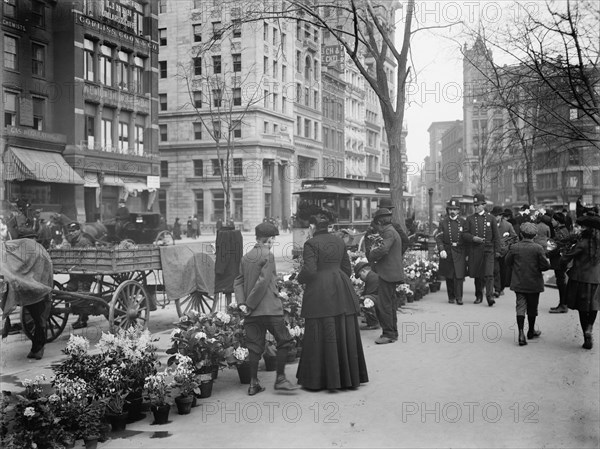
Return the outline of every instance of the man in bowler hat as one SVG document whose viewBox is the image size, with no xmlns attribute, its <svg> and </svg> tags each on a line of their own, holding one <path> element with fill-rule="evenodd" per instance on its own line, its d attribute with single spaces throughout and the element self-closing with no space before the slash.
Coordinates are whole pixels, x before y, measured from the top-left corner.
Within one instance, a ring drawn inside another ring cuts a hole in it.
<svg viewBox="0 0 600 449">
<path fill-rule="evenodd" d="M 447 215 L 440 222 L 435 238 L 440 257 L 439 270 L 439 274 L 445 277 L 448 297 L 448 302 L 454 304 L 463 305 L 463 285 L 466 272 L 466 254 L 465 247 L 462 235 L 466 227 L 466 223 L 465 219 L 459 216 L 459 203 L 455 200 L 449 200 L 446 205 Z"/>
<path fill-rule="evenodd" d="M 475 304 L 482 303 L 485 288 L 486 299 L 489 306 L 493 306 L 495 302 L 493 298 L 494 270 L 494 260 L 496 255 L 500 250 L 500 240 L 497 227 L 496 218 L 485 211 L 486 200 L 484 194 L 475 194 L 474 201 L 475 212 L 466 219 L 466 229 L 463 235 L 463 240 L 469 244 L 468 253 L 468 266 L 469 276 L 475 279 L 476 298 Z"/>
</svg>

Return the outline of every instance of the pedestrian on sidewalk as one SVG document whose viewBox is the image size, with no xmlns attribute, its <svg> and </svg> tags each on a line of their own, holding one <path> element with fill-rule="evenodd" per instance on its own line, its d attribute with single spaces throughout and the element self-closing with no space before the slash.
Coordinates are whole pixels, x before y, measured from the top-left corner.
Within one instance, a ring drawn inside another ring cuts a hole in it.
<svg viewBox="0 0 600 449">
<path fill-rule="evenodd" d="M 517 242 L 518 238 L 512 225 L 508 220 L 506 214 L 512 215 L 512 212 L 508 209 L 503 209 L 499 206 L 495 206 L 492 211 L 492 214 L 497 218 L 498 233 L 500 238 L 500 252 L 495 256 L 494 271 L 494 296 L 497 298 L 505 293 L 503 291 L 506 286 L 506 271 L 504 259 L 511 245 Z"/>
<path fill-rule="evenodd" d="M 593 346 L 592 331 L 599 307 L 600 299 L 600 289 L 598 285 L 600 281 L 600 216 L 584 215 L 576 219 L 576 223 L 581 227 L 580 239 L 573 248 L 564 254 L 561 259 L 561 263 L 564 268 L 571 261 L 572 265 L 567 272 L 568 279 L 567 288 L 567 295 L 568 307 L 573 310 L 578 310 L 581 325 L 584 336 L 583 348 L 590 350 Z"/>
<path fill-rule="evenodd" d="M 328 211 L 323 209 L 310 217 L 309 223 L 314 227 L 314 236 L 306 241 L 303 248 L 303 266 L 298 276 L 298 282 L 305 285 L 302 303 L 301 315 L 305 320 L 305 333 L 303 339 L 303 348 L 299 362 L 297 376 L 299 384 L 310 390 L 357 388 L 363 383 L 368 382 L 368 376 L 358 321 L 360 310 L 359 302 L 350 278 L 352 270 L 345 244 L 342 239 L 328 232 L 328 225 L 333 222 L 333 215 Z"/>
<path fill-rule="evenodd" d="M 518 342 L 519 346 L 527 345 L 527 339 L 539 338 L 541 331 L 535 329 L 536 318 L 538 314 L 539 294 L 544 291 L 544 280 L 541 272 L 551 269 L 550 264 L 545 255 L 545 250 L 533 240 L 537 234 L 537 226 L 531 222 L 526 222 L 521 225 L 522 240 L 512 245 L 506 256 L 505 264 L 511 269 L 511 279 L 510 288 L 516 293 L 516 316 L 518 328 Z M 524 324 L 526 314 L 528 318 L 528 331 L 526 340 L 524 332 Z"/>
<path fill-rule="evenodd" d="M 445 277 L 448 299 L 449 304 L 463 305 L 463 287 L 466 270 L 466 254 L 464 242 L 462 235 L 466 227 L 465 219 L 459 216 L 460 204 L 455 200 L 449 200 L 446 206 L 447 213 L 446 217 L 441 220 L 435 238 L 440 257 L 439 268 L 439 275 Z"/>
<path fill-rule="evenodd" d="M 555 280 L 557 288 L 559 292 L 559 302 L 558 306 L 550 308 L 550 313 L 568 313 L 566 286 L 567 287 L 565 268 L 560 263 L 561 256 L 560 247 L 566 242 L 567 242 L 571 235 L 566 226 L 565 221 L 565 216 L 561 213 L 555 213 L 553 216 L 552 222 L 554 229 L 554 247 L 547 254 L 555 274 Z"/>
<path fill-rule="evenodd" d="M 293 344 L 293 340 L 283 318 L 283 304 L 278 295 L 276 284 L 276 267 L 274 255 L 271 251 L 275 238 L 279 233 L 276 227 L 269 223 L 262 223 L 255 227 L 256 244 L 241 260 L 239 274 L 235 279 L 234 288 L 239 309 L 245 314 L 244 325 L 249 352 L 251 379 L 248 393 L 251 397 L 265 390 L 261 385 L 258 378 L 258 367 L 260 359 L 265 349 L 267 330 L 273 335 L 277 344 L 277 361 L 275 390 L 291 391 L 300 388 L 288 381 L 285 375 L 285 367 L 288 353 Z"/>
<path fill-rule="evenodd" d="M 404 280 L 403 259 L 403 251 L 401 238 L 392 225 L 392 213 L 387 208 L 378 208 L 373 217 L 373 226 L 381 238 L 381 244 L 371 249 L 367 256 L 374 270 L 378 274 L 380 279 L 378 293 L 377 317 L 382 328 L 382 335 L 375 340 L 375 344 L 384 344 L 396 342 L 398 338 L 397 315 L 397 302 L 396 285 Z"/>
<path fill-rule="evenodd" d="M 490 307 L 494 305 L 495 301 L 493 298 L 494 276 L 494 260 L 500 249 L 500 242 L 496 220 L 491 214 L 485 211 L 486 201 L 484 194 L 475 194 L 473 203 L 476 211 L 466 219 L 466 228 L 462 238 L 469 244 L 468 251 L 468 266 L 469 276 L 475 279 L 476 298 L 474 303 L 478 304 L 482 303 L 485 288 L 485 294 L 487 302 Z"/>
<path fill-rule="evenodd" d="M 366 326 L 361 326 L 360 330 L 374 330 L 380 328 L 376 313 L 376 311 L 378 300 L 379 276 L 373 271 L 372 271 L 369 263 L 364 261 L 356 264 L 355 269 L 355 277 L 361 279 L 364 283 L 364 287 L 360 299 L 363 304 L 366 299 L 368 299 L 373 302 L 374 306 L 369 308 L 367 307 L 363 308 L 363 312 L 366 322 Z"/>
</svg>

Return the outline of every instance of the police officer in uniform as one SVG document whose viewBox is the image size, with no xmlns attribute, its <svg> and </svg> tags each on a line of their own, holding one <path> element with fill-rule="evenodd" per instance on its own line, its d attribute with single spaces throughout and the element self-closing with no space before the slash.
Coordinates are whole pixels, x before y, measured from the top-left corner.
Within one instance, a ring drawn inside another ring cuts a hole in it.
<svg viewBox="0 0 600 449">
<path fill-rule="evenodd" d="M 446 205 L 447 215 L 440 222 L 435 238 L 440 257 L 439 270 L 439 274 L 445 277 L 448 297 L 448 302 L 454 304 L 463 305 L 463 285 L 466 272 L 466 253 L 462 234 L 466 227 L 465 219 L 459 216 L 459 203 L 455 200 L 449 200 Z"/>
</svg>

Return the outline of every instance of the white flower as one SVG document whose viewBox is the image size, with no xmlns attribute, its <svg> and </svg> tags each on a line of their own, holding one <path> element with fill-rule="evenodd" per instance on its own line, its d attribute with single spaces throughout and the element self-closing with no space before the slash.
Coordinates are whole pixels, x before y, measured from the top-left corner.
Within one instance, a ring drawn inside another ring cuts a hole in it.
<svg viewBox="0 0 600 449">
<path fill-rule="evenodd" d="M 283 281 L 285 281 L 285 282 L 289 281 L 289 280 L 291 276 L 290 274 L 287 274 L 283 276 Z"/>
<path fill-rule="evenodd" d="M 370 308 L 374 307 L 374 303 L 370 298 L 366 298 L 363 304 L 365 308 Z"/>
<path fill-rule="evenodd" d="M 52 403 L 57 402 L 60 400 L 59 396 L 57 394 L 53 394 L 48 397 L 48 401 Z"/>
<path fill-rule="evenodd" d="M 217 312 L 216 317 L 218 319 L 224 323 L 227 324 L 230 322 L 231 318 L 227 313 L 221 312 Z"/>
<path fill-rule="evenodd" d="M 68 354 L 75 355 L 82 355 L 86 353 L 89 349 L 89 342 L 86 338 L 77 335 L 71 334 L 71 335 L 65 349 Z"/>
<path fill-rule="evenodd" d="M 238 305 L 236 301 L 234 300 L 233 299 L 229 306 L 234 309 L 237 309 Z"/>
<path fill-rule="evenodd" d="M 30 387 L 33 383 L 34 382 L 30 379 L 27 378 L 22 381 L 23 387 L 26 387 L 24 388 Z"/>
<path fill-rule="evenodd" d="M 279 294 L 279 296 L 285 300 L 288 300 L 289 298 L 288 294 L 286 293 L 288 292 L 282 291 Z"/>
<path fill-rule="evenodd" d="M 174 329 L 171 331 L 170 338 L 172 339 L 176 337 L 180 334 L 181 330 L 179 329 Z"/>
<path fill-rule="evenodd" d="M 35 414 L 35 409 L 32 407 L 27 407 L 24 411 L 24 416 L 29 417 L 33 417 Z"/>
<path fill-rule="evenodd" d="M 234 350 L 233 354 L 236 359 L 242 361 L 244 361 L 249 354 L 249 350 L 243 347 L 239 347 Z"/>
<path fill-rule="evenodd" d="M 194 338 L 198 340 L 205 339 L 207 338 L 207 335 L 203 332 L 197 332 L 194 336 Z"/>
</svg>

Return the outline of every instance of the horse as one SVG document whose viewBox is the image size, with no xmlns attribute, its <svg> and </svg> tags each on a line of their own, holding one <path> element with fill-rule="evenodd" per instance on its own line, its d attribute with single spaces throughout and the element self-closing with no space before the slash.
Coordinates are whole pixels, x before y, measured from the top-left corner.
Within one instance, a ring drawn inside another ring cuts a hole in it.
<svg viewBox="0 0 600 449">
<path fill-rule="evenodd" d="M 101 242 L 105 242 L 108 235 L 108 231 L 106 226 L 102 222 L 99 221 L 95 222 L 89 222 L 81 224 L 81 228 L 82 232 L 86 233 L 92 237 L 96 241 Z M 62 229 L 64 234 L 66 235 L 66 227 L 70 224 L 78 221 L 72 219 L 61 213 L 55 213 L 51 218 L 52 221 Z"/>
</svg>

